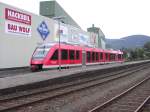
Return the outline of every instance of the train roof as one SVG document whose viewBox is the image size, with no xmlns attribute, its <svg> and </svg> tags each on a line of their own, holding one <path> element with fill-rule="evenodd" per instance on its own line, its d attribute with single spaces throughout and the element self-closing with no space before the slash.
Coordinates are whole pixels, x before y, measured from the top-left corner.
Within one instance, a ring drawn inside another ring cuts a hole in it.
<svg viewBox="0 0 150 112">
<path fill-rule="evenodd" d="M 123 52 L 119 50 L 115 50 L 111 49 L 107 50 L 109 49 L 106 49 L 105 52 L 110 53 L 119 54 L 123 54 Z"/>
<path fill-rule="evenodd" d="M 70 44 L 72 43 L 61 42 L 60 45 L 61 43 L 61 48 L 65 48 L 66 47 L 70 48 L 75 47 L 78 49 L 84 49 L 89 51 L 93 50 L 91 51 L 97 51 L 97 52 L 101 51 L 99 52 L 103 51 L 107 53 L 121 54 L 123 54 L 123 52 L 119 50 L 108 49 L 110 50 L 107 49 L 103 50 L 105 49 L 91 47 L 89 46 L 82 46 L 78 44 Z M 56 46 L 54 45 L 58 46 L 60 44 L 57 42 L 49 42 L 47 43 L 43 43 L 39 44 L 38 48 L 39 47 L 47 47 Z"/>
</svg>

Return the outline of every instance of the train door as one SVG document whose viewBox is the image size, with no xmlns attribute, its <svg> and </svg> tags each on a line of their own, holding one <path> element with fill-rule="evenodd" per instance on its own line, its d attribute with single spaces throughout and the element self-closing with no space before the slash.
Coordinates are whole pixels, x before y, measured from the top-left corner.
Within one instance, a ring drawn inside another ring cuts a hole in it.
<svg viewBox="0 0 150 112">
<path fill-rule="evenodd" d="M 84 49 L 82 52 L 82 66 L 86 66 L 86 53 Z"/>
</svg>

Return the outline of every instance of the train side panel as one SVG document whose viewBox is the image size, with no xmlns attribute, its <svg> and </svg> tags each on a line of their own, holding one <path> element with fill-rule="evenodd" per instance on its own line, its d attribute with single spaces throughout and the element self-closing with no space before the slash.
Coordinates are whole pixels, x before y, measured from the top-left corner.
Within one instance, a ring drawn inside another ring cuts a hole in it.
<svg viewBox="0 0 150 112">
<path fill-rule="evenodd" d="M 46 44 L 42 46 L 37 48 L 33 54 L 31 61 L 31 68 L 35 68 L 40 69 L 45 68 L 49 68 L 58 67 L 60 63 L 61 65 L 61 67 L 76 66 L 80 66 L 84 63 L 86 64 L 84 65 L 102 64 L 108 63 L 123 62 L 123 52 L 119 51 L 111 50 L 105 50 L 97 48 L 83 47 L 75 45 L 72 45 L 60 44 L 60 47 L 58 43 L 57 43 L 55 44 L 46 45 Z M 60 48 L 60 53 L 61 59 L 59 64 L 59 46 Z M 83 57 L 85 60 L 85 62 L 83 62 Z M 83 52 L 84 50 L 84 54 Z"/>
</svg>

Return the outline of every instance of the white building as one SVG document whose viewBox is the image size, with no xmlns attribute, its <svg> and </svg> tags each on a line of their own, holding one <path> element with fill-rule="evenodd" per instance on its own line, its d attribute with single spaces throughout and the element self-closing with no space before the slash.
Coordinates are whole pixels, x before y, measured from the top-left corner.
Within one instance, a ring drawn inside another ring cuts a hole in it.
<svg viewBox="0 0 150 112">
<path fill-rule="evenodd" d="M 62 41 L 89 45 L 89 46 L 98 47 L 98 35 L 93 33 L 90 33 L 83 31 L 79 28 L 74 27 L 70 25 L 60 24 L 60 28 L 58 22 L 46 17 L 41 16 L 22 10 L 19 9 L 2 3 L 0 3 L 0 32 L 1 35 L 0 40 L 0 69 L 6 68 L 19 67 L 29 66 L 30 65 L 30 61 L 32 54 L 39 43 L 47 42 L 58 41 L 59 35 L 58 37 L 58 32 L 62 31 L 61 32 L 60 36 L 61 40 Z"/>
<path fill-rule="evenodd" d="M 10 6 L 2 3 L 0 3 L 0 28 L 0 35 L 1 33 L 0 42 L 0 69 L 5 68 L 18 67 L 29 66 L 30 62 L 30 59 L 34 50 L 37 45 L 37 43 L 40 43 L 44 41 L 44 39 L 41 38 L 45 36 L 45 39 L 46 37 L 45 41 L 49 41 L 52 39 L 54 31 L 54 21 L 45 17 L 40 16 L 21 10 L 15 7 Z M 42 29 L 45 30 L 46 33 L 43 32 Z M 39 33 L 41 30 L 41 34 Z"/>
</svg>

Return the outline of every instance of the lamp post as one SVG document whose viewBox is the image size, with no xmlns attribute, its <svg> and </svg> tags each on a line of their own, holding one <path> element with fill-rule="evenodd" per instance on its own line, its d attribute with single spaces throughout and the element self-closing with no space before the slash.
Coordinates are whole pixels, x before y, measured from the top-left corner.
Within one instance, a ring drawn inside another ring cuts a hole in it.
<svg viewBox="0 0 150 112">
<path fill-rule="evenodd" d="M 61 56 L 60 43 L 61 43 L 60 36 L 60 26 L 61 20 L 65 18 L 64 16 L 59 16 L 61 17 L 55 17 L 51 18 L 58 21 L 59 29 L 58 27 L 58 32 L 59 36 L 58 34 L 59 38 L 58 42 L 59 41 L 58 55 L 58 59 L 59 67 L 59 71 L 61 71 Z"/>
</svg>

